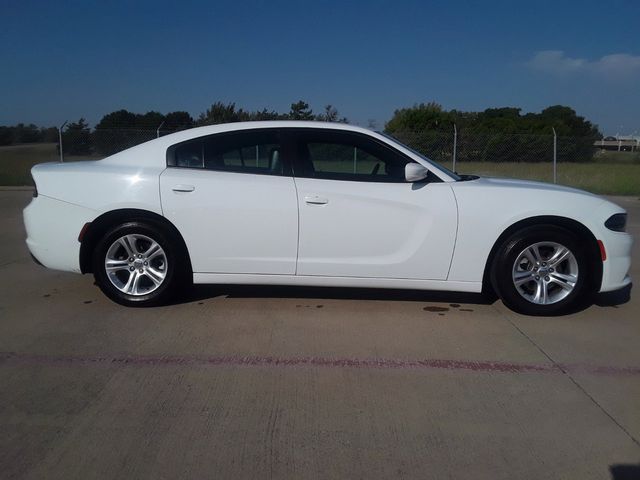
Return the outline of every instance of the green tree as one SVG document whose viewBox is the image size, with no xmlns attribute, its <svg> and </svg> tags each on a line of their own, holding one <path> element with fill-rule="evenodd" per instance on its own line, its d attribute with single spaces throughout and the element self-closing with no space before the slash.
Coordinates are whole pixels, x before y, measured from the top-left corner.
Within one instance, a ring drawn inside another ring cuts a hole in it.
<svg viewBox="0 0 640 480">
<path fill-rule="evenodd" d="M 41 128 L 40 133 L 41 141 L 47 143 L 53 143 L 58 142 L 58 129 L 55 127 L 48 127 L 46 128 Z"/>
<path fill-rule="evenodd" d="M 348 123 L 347 117 L 340 117 L 338 110 L 330 104 L 325 106 L 324 112 L 316 116 L 316 120 L 320 121 L 331 122 L 344 123 Z"/>
<path fill-rule="evenodd" d="M 11 127 L 4 126 L 0 126 L 0 146 L 12 145 L 13 141 L 13 133 Z"/>
<path fill-rule="evenodd" d="M 433 131 L 451 131 L 455 119 L 455 115 L 442 109 L 441 105 L 434 102 L 416 104 L 410 108 L 397 109 L 392 117 L 385 126 L 385 130 L 389 133 L 393 134 L 405 131 L 422 131 L 426 130 Z"/>
<path fill-rule="evenodd" d="M 286 114 L 281 114 L 275 111 L 265 109 L 254 112 L 250 112 L 249 119 L 253 121 L 281 120 L 289 118 Z"/>
<path fill-rule="evenodd" d="M 112 129 L 131 129 L 136 127 L 136 114 L 130 112 L 124 109 L 123 109 L 104 115 L 95 128 L 107 130 Z"/>
<path fill-rule="evenodd" d="M 166 119 L 164 115 L 158 112 L 154 111 L 150 111 L 144 114 L 136 114 L 135 123 L 135 128 L 142 130 L 154 130 L 158 128 Z"/>
<path fill-rule="evenodd" d="M 165 115 L 165 123 L 162 128 L 163 131 L 173 132 L 193 127 L 194 123 L 194 120 L 188 112 L 184 111 L 177 111 L 173 112 L 170 112 Z"/>
<path fill-rule="evenodd" d="M 309 106 L 309 104 L 301 100 L 291 104 L 291 106 L 289 114 L 289 118 L 293 120 L 314 120 L 315 118 L 313 113 Z"/>
<path fill-rule="evenodd" d="M 404 143 L 428 155 L 435 160 L 443 162 L 450 160 L 453 145 L 452 140 L 452 132 L 455 116 L 453 112 L 447 112 L 438 104 L 434 102 L 416 104 L 412 107 L 396 110 L 393 117 L 385 126 L 385 131 Z"/>
<path fill-rule="evenodd" d="M 208 108 L 205 112 L 201 113 L 197 121 L 197 125 L 208 125 L 246 121 L 250 119 L 250 114 L 241 108 L 237 109 L 235 103 L 222 104 L 224 103 L 217 101 Z"/>
<path fill-rule="evenodd" d="M 29 143 L 35 143 L 41 141 L 41 136 L 40 131 L 36 125 L 32 124 L 27 125 L 20 123 L 15 126 L 11 127 L 13 132 L 13 139 L 12 143 L 16 144 Z"/>
<path fill-rule="evenodd" d="M 65 155 L 89 155 L 91 152 L 91 132 L 89 127 L 84 118 L 80 118 L 77 122 L 74 122 L 67 125 L 62 135 L 62 139 L 63 151 Z"/>
<path fill-rule="evenodd" d="M 155 137 L 155 131 L 149 130 L 143 131 L 139 130 L 138 121 L 142 115 L 138 115 L 123 109 L 105 115 L 96 126 L 93 135 L 93 144 L 96 152 L 105 155 L 110 155 Z M 160 121 L 155 125 L 156 129 Z"/>
<path fill-rule="evenodd" d="M 447 111 L 434 102 L 397 110 L 385 126 L 385 130 L 411 146 L 438 160 L 447 161 L 451 159 L 453 124 L 458 128 L 458 159 L 481 161 L 549 161 L 552 153 L 553 131 L 555 127 L 559 140 L 558 156 L 561 161 L 589 161 L 594 153 L 593 143 L 601 136 L 596 127 L 569 107 L 558 105 L 549 107 L 538 113 L 522 114 L 520 108 L 513 107 L 491 108 L 478 112 Z"/>
</svg>

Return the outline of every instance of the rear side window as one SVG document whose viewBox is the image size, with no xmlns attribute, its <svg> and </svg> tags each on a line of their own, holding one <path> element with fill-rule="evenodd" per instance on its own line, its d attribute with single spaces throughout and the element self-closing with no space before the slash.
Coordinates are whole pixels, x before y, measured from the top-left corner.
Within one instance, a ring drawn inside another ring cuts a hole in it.
<svg viewBox="0 0 640 480">
<path fill-rule="evenodd" d="M 264 131 L 247 131 L 216 134 L 187 141 L 170 147 L 167 152 L 167 165 L 171 167 L 194 168 L 210 170 L 273 175 L 283 175 L 285 171 L 282 159 L 282 150 L 277 129 Z"/>
</svg>

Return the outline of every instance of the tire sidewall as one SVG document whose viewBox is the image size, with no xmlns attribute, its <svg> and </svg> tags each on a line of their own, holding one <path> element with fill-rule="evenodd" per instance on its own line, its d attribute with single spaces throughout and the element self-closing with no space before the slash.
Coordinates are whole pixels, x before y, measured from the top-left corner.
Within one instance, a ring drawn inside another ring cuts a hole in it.
<svg viewBox="0 0 640 480">
<path fill-rule="evenodd" d="M 518 312 L 530 315 L 544 315 L 551 316 L 566 313 L 579 306 L 586 292 L 588 283 L 588 260 L 587 253 L 584 247 L 574 234 L 564 229 L 553 226 L 539 226 L 537 227 L 530 227 L 517 232 L 506 240 L 498 253 L 492 273 L 492 280 L 500 297 L 505 305 Z M 517 258 L 526 247 L 539 242 L 554 242 L 562 245 L 570 250 L 575 257 L 578 265 L 578 279 L 571 293 L 558 302 L 547 305 L 534 304 L 524 298 L 518 291 L 513 283 L 512 274 L 513 266 Z"/>
<path fill-rule="evenodd" d="M 95 248 L 93 258 L 93 269 L 96 282 L 106 296 L 121 305 L 142 307 L 159 305 L 167 301 L 174 294 L 172 287 L 177 276 L 178 258 L 175 243 L 159 228 L 151 224 L 136 221 L 132 221 L 114 227 L 104 235 Z M 119 238 L 129 234 L 135 234 L 144 235 L 156 241 L 164 251 L 167 259 L 167 271 L 163 283 L 154 291 L 145 295 L 135 296 L 126 294 L 117 289 L 111 282 L 105 268 L 105 257 L 110 246 Z"/>
</svg>

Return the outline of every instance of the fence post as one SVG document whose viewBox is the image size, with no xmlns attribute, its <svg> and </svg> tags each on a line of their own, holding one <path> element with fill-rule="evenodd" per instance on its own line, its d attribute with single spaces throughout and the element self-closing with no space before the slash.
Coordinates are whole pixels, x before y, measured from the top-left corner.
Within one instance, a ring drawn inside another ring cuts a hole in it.
<svg viewBox="0 0 640 480">
<path fill-rule="evenodd" d="M 161 121 L 163 122 L 157 127 L 156 134 L 157 134 L 156 138 L 159 138 L 160 134 L 160 130 L 162 127 L 164 125 L 165 121 Z"/>
<path fill-rule="evenodd" d="M 453 172 L 456 172 L 456 166 L 457 146 L 457 128 L 455 123 L 453 124 L 454 132 L 453 148 L 452 161 L 452 168 Z"/>
<path fill-rule="evenodd" d="M 552 127 L 554 139 L 553 144 L 553 184 L 557 183 L 557 135 L 554 127 Z"/>
<path fill-rule="evenodd" d="M 60 162 L 62 163 L 64 162 L 63 155 L 63 151 L 62 134 L 62 130 L 68 122 L 66 120 L 59 128 L 58 126 L 59 140 L 59 148 Z"/>
</svg>

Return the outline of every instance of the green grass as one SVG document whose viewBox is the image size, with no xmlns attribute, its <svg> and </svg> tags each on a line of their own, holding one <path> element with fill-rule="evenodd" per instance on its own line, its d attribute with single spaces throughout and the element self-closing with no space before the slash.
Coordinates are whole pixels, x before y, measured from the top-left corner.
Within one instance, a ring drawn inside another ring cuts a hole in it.
<svg viewBox="0 0 640 480">
<path fill-rule="evenodd" d="M 28 144 L 26 145 L 5 146 L 0 148 L 0 185 L 25 185 L 30 184 L 30 177 L 29 173 L 30 169 L 34 164 L 59 160 L 56 149 L 56 144 Z"/>
<path fill-rule="evenodd" d="M 626 164 L 640 164 L 640 151 L 632 152 L 617 151 L 603 150 L 597 150 L 592 161 L 596 162 L 619 163 Z"/>
<path fill-rule="evenodd" d="M 558 163 L 557 168 L 557 183 L 586 190 L 598 194 L 621 195 L 640 195 L 640 164 L 622 164 L 614 163 L 595 162 L 591 163 Z M 459 162 L 456 167 L 459 173 L 516 178 L 549 182 L 553 181 L 552 164 L 529 163 Z"/>
<path fill-rule="evenodd" d="M 5 186 L 14 186 L 31 185 L 30 170 L 32 166 L 39 163 L 52 162 L 59 162 L 59 156 L 56 143 L 40 143 L 38 144 L 29 144 L 6 146 L 0 147 L 0 185 Z M 75 161 L 83 159 L 89 159 L 87 156 L 83 157 L 76 157 L 71 156 L 65 157 L 65 161 Z M 99 157 L 90 159 L 98 159 Z"/>
<path fill-rule="evenodd" d="M 596 154 L 594 161 L 586 163 L 559 163 L 557 167 L 558 183 L 587 190 L 595 193 L 617 195 L 640 195 L 640 152 L 614 152 L 608 151 Z M 59 161 L 55 143 L 50 144 L 32 144 L 0 147 L 0 185 L 7 186 L 31 185 L 30 170 L 33 165 L 38 163 Z M 508 163 L 486 162 L 459 162 L 456 167 L 460 173 L 528 179 L 551 182 L 553 178 L 552 167 L 550 163 Z M 80 160 L 80 157 L 66 157 L 65 160 L 72 161 Z M 450 163 L 444 166 L 451 167 Z"/>
</svg>

